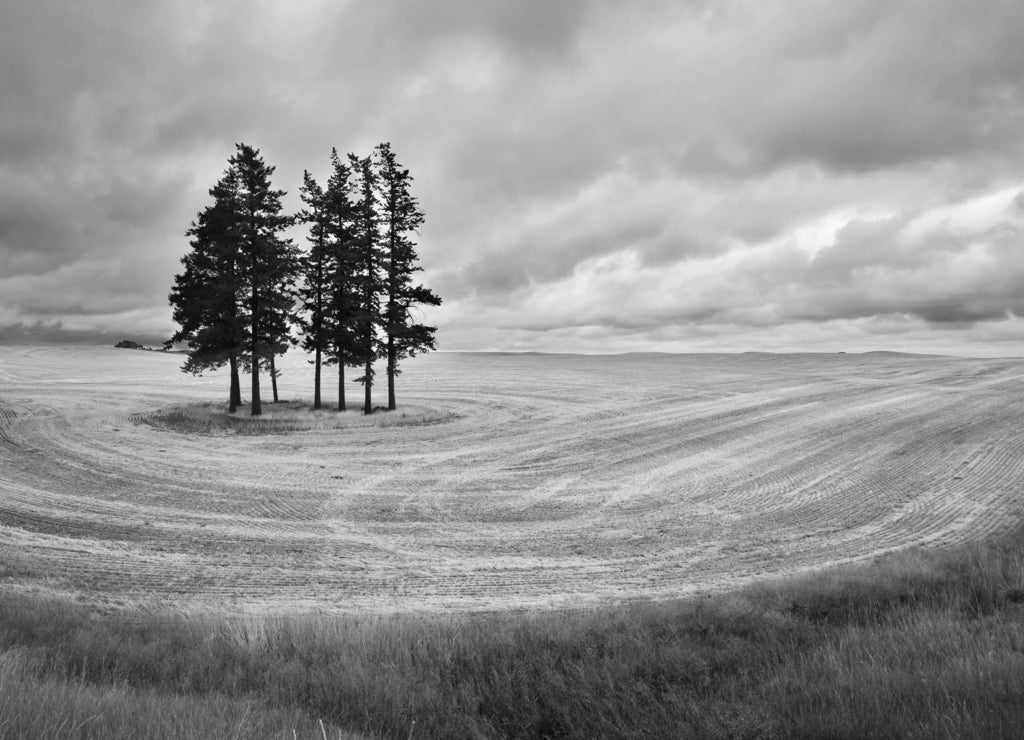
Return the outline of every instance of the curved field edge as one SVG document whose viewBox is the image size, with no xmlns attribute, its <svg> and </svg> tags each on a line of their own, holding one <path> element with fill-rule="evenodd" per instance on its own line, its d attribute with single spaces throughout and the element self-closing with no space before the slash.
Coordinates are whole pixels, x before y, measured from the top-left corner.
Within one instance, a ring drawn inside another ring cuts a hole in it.
<svg viewBox="0 0 1024 740">
<path fill-rule="evenodd" d="M 0 555 L 5 593 L 65 594 L 110 609 L 165 604 L 184 610 L 223 609 L 240 613 L 327 612 L 451 612 L 576 607 L 731 589 L 773 574 L 797 572 L 919 545 L 939 550 L 1002 532 L 1021 519 L 1024 474 L 1024 370 L 1020 361 L 894 356 L 730 356 L 586 357 L 441 355 L 418 358 L 399 379 L 399 409 L 427 408 L 446 415 L 441 423 L 306 430 L 293 434 L 188 434 L 139 421 L 154 409 L 222 403 L 226 378 L 181 376 L 175 356 L 104 349 L 0 349 Z M 308 370 L 301 356 L 283 364 L 282 397 L 308 398 Z"/>
<path fill-rule="evenodd" d="M 17 662 L 20 677 L 39 686 L 77 686 L 79 706 L 113 690 L 140 697 L 137 724 L 184 700 L 215 722 L 232 721 L 231 707 L 246 701 L 254 717 L 295 716 L 307 732 L 312 718 L 372 737 L 804 737 L 1011 738 L 1024 731 L 1024 527 L 986 543 L 957 547 L 943 553 L 918 549 L 803 576 L 769 580 L 729 594 L 588 610 L 423 617 L 414 615 L 233 617 L 145 611 L 104 615 L 73 601 L 23 597 L 0 600 L 0 682 L 11 673 L 3 667 Z M 33 710 L 29 696 L 15 691 L 0 707 L 0 728 L 17 714 L 25 727 L 67 716 L 69 709 Z M 90 710 L 99 727 L 117 727 L 107 712 L 126 712 L 97 699 Z M 95 734 L 83 723 L 79 737 L 124 736 Z M 242 736 L 222 726 L 220 737 Z"/>
</svg>

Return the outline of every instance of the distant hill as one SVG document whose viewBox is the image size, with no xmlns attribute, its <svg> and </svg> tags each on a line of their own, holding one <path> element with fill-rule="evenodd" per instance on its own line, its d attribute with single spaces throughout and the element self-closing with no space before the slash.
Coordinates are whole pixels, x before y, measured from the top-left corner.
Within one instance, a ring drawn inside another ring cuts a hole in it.
<svg viewBox="0 0 1024 740">
<path fill-rule="evenodd" d="M 166 353 L 164 352 L 187 353 L 187 350 L 182 349 L 170 350 L 164 347 L 154 348 L 156 347 L 148 347 L 131 340 L 125 339 L 117 342 L 114 346 L 115 348 L 132 349 Z"/>
</svg>

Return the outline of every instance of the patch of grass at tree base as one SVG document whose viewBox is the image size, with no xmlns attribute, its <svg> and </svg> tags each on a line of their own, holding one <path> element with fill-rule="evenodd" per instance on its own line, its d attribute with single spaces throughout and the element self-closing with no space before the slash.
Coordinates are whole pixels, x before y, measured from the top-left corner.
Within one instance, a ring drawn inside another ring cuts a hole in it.
<svg viewBox="0 0 1024 740">
<path fill-rule="evenodd" d="M 243 404 L 235 414 L 228 414 L 226 405 L 210 402 L 177 405 L 161 409 L 149 414 L 139 415 L 139 419 L 157 427 L 184 433 L 259 435 L 331 430 L 370 426 L 375 427 L 410 426 L 440 423 L 456 418 L 451 411 L 416 405 L 411 405 L 390 411 L 378 405 L 369 416 L 364 414 L 361 407 L 340 411 L 327 407 L 314 410 L 310 404 L 303 401 L 283 401 L 278 403 L 264 402 L 261 415 L 250 416 L 247 404 Z"/>
<path fill-rule="evenodd" d="M 49 686 L 79 686 L 99 716 L 109 711 L 103 692 L 124 691 L 142 715 L 155 711 L 152 696 L 193 702 L 198 722 L 206 712 L 213 727 L 246 722 L 237 706 L 264 713 L 271 728 L 283 716 L 299 717 L 308 731 L 314 718 L 371 735 L 406 738 L 415 721 L 415 737 L 826 737 L 1011 738 L 1024 733 L 1024 529 L 993 542 L 944 553 L 904 552 L 865 565 L 838 567 L 810 575 L 764 582 L 734 593 L 662 603 L 641 603 L 592 610 L 455 616 L 392 615 L 388 616 L 189 617 L 163 613 L 97 615 L 80 606 L 25 597 L 0 600 L 0 661 L 15 655 L 23 679 Z M 0 706 L 0 728 L 58 721 L 60 703 L 37 711 L 24 693 L 13 692 Z"/>
</svg>

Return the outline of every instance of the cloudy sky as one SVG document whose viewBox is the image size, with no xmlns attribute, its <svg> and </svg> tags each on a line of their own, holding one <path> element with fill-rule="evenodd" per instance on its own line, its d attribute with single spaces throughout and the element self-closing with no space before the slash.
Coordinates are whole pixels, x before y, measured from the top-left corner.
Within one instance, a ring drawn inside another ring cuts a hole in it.
<svg viewBox="0 0 1024 740">
<path fill-rule="evenodd" d="M 427 218 L 419 239 L 424 281 L 445 299 L 428 314 L 442 349 L 570 351 L 900 350 L 982 355 L 1024 355 L 1024 2 L 744 0 L 637 2 L 602 0 L 359 0 L 320 2 L 5 1 L 0 10 L 0 342 L 163 340 L 173 331 L 166 297 L 188 243 L 183 235 L 239 141 L 259 147 L 294 210 L 303 168 L 324 177 L 331 148 L 363 154 L 387 140 L 410 172 Z"/>
</svg>

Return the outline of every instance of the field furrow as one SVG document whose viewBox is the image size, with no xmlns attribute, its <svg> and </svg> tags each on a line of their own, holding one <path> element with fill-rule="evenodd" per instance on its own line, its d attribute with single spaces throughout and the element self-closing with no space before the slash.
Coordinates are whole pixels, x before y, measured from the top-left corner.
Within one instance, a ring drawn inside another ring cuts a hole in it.
<svg viewBox="0 0 1024 740">
<path fill-rule="evenodd" d="M 399 380 L 399 408 L 429 410 L 429 424 L 397 417 L 319 416 L 334 425 L 323 429 L 293 410 L 293 428 L 274 431 L 274 404 L 267 404 L 267 426 L 255 426 L 241 414 L 228 429 L 185 430 L 167 409 L 222 403 L 228 384 L 223 372 L 196 379 L 179 373 L 181 355 L 100 348 L 7 348 L 0 357 L 0 589 L 59 593 L 113 607 L 170 603 L 182 609 L 376 611 L 448 611 L 577 606 L 725 589 L 761 577 L 856 560 L 915 545 L 945 547 L 1013 526 L 1024 514 L 1024 364 L 1020 360 L 878 355 L 567 356 L 439 354 L 411 361 Z M 311 373 L 302 356 L 282 361 L 284 398 L 309 399 Z"/>
</svg>

